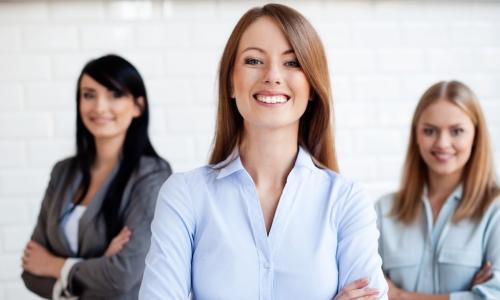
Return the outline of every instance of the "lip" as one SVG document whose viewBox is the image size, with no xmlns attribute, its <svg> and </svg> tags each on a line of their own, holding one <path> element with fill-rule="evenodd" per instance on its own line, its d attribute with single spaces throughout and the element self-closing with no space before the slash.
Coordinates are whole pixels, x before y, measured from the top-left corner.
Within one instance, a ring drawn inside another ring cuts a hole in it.
<svg viewBox="0 0 500 300">
<path fill-rule="evenodd" d="M 259 91 L 253 94 L 252 96 L 255 101 L 260 105 L 268 107 L 272 107 L 281 106 L 287 104 L 291 98 L 288 94 L 282 92 L 270 91 L 265 90 L 263 91 Z M 282 103 L 266 103 L 258 100 L 257 97 L 258 95 L 271 97 L 276 96 L 282 96 L 286 97 L 286 101 Z"/>
<path fill-rule="evenodd" d="M 432 156 L 439 162 L 441 163 L 445 163 L 447 162 L 455 156 L 455 154 L 446 152 L 443 152 L 431 151 Z"/>
<path fill-rule="evenodd" d="M 90 121 L 96 124 L 105 124 L 110 122 L 113 121 L 113 118 L 103 117 L 90 117 Z"/>
</svg>

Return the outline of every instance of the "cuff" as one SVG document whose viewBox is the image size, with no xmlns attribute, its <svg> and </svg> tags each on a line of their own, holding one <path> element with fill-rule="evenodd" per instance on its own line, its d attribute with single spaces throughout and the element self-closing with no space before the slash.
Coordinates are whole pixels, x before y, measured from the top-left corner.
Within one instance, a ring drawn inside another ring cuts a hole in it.
<svg viewBox="0 0 500 300">
<path fill-rule="evenodd" d="M 60 299 L 61 295 L 63 291 L 62 283 L 60 279 L 58 279 L 55 283 L 53 287 L 52 294 L 51 300 L 52 299 Z"/>
<path fill-rule="evenodd" d="M 69 275 L 71 270 L 74 265 L 82 260 L 83 259 L 77 258 L 67 258 L 61 270 L 60 282 L 61 281 L 62 290 L 67 290 L 68 285 L 69 281 Z"/>
</svg>

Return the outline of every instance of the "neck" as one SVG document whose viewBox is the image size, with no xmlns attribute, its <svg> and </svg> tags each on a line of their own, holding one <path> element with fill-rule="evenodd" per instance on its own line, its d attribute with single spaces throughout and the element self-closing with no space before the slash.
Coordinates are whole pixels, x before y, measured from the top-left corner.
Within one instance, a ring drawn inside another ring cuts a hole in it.
<svg viewBox="0 0 500 300">
<path fill-rule="evenodd" d="M 442 175 L 436 174 L 432 172 L 429 172 L 428 193 L 429 199 L 435 199 L 439 201 L 445 201 L 449 196 L 457 187 L 461 181 L 461 172 L 456 172 L 452 174 L 446 175 Z"/>
<path fill-rule="evenodd" d="M 240 155 L 242 163 L 252 178 L 256 186 L 262 185 L 271 186 L 284 186 L 286 182 L 287 177 L 294 165 L 298 151 L 298 140 L 297 130 L 292 130 L 288 129 L 266 130 L 257 129 L 245 130 L 240 147 Z"/>
<path fill-rule="evenodd" d="M 106 169 L 114 167 L 120 158 L 121 153 L 125 136 L 119 136 L 121 137 L 105 138 L 95 138 L 96 152 L 96 158 L 93 167 L 95 169 L 100 169 L 104 168 Z"/>
</svg>

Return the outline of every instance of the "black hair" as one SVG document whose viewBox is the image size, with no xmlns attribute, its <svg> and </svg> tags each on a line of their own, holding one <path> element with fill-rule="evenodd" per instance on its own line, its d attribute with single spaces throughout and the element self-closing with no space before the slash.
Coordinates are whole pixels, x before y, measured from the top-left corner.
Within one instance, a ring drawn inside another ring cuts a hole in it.
<svg viewBox="0 0 500 300">
<path fill-rule="evenodd" d="M 132 95 L 136 102 L 139 97 L 143 98 L 140 116 L 133 119 L 127 131 L 122 148 L 122 155 L 120 165 L 106 192 L 98 216 L 103 216 L 106 227 L 106 237 L 109 243 L 115 235 L 116 236 L 124 225 L 124 221 L 120 214 L 121 201 L 126 184 L 139 163 L 140 157 L 144 155 L 159 158 L 150 141 L 148 133 L 149 114 L 146 90 L 143 79 L 136 68 L 128 61 L 118 55 L 110 54 L 90 61 L 86 64 L 80 74 L 77 83 L 76 104 L 76 141 L 77 151 L 72 169 L 82 172 L 82 179 L 78 195 L 73 207 L 82 202 L 89 189 L 91 179 L 90 170 L 95 161 L 96 155 L 96 150 L 94 137 L 84 124 L 81 117 L 79 105 L 81 92 L 80 85 L 83 76 L 87 75 L 108 89 L 119 95 Z"/>
</svg>

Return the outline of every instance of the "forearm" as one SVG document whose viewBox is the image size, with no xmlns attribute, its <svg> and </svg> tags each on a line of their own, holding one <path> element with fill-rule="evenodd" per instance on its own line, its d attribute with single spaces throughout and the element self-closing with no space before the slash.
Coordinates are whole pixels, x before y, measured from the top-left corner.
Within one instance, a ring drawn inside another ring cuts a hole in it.
<svg viewBox="0 0 500 300">
<path fill-rule="evenodd" d="M 411 292 L 402 291 L 398 300 L 449 300 L 449 295 L 445 294 L 436 295 L 432 294 L 428 294 Z"/>
</svg>

